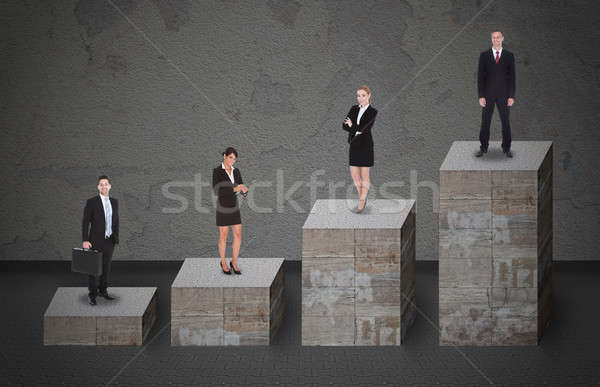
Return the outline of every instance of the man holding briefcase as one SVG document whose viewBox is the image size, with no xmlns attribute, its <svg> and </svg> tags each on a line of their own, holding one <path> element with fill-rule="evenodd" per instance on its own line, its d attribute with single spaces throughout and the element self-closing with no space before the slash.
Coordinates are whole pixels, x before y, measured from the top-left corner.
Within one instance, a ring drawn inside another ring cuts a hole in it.
<svg viewBox="0 0 600 387">
<path fill-rule="evenodd" d="M 93 197 L 87 200 L 84 210 L 82 226 L 82 240 L 84 249 L 94 249 L 102 252 L 102 273 L 99 278 L 99 286 L 97 276 L 89 275 L 88 287 L 89 291 L 89 303 L 96 306 L 96 297 L 99 295 L 108 300 L 115 299 L 109 295 L 107 291 L 111 262 L 115 245 L 119 243 L 119 231 L 118 200 L 108 197 L 111 188 L 110 179 L 107 175 L 103 175 L 98 178 L 98 185 L 99 195 Z"/>
</svg>

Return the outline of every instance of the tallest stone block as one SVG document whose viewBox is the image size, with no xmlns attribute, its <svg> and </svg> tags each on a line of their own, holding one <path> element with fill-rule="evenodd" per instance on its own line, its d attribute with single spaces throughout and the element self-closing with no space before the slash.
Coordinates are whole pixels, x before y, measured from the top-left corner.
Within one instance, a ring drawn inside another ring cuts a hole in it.
<svg viewBox="0 0 600 387">
<path fill-rule="evenodd" d="M 536 345 L 542 336 L 551 314 L 552 245 L 552 141 L 516 141 L 512 143 L 513 158 L 505 158 L 499 142 L 490 142 L 490 152 L 478 159 L 473 155 L 479 148 L 479 141 L 458 141 L 453 143 L 440 169 L 439 236 L 439 309 L 440 345 Z"/>
</svg>

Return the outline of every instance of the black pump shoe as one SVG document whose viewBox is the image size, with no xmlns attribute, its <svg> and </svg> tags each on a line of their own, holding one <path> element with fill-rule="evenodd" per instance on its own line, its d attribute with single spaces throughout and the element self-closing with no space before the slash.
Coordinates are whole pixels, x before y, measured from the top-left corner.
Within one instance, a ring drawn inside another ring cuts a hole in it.
<svg viewBox="0 0 600 387">
<path fill-rule="evenodd" d="M 236 270 L 232 263 L 232 260 L 230 263 L 230 268 L 233 269 L 234 273 L 239 275 L 240 273 L 241 275 L 241 271 L 240 270 Z"/>
<path fill-rule="evenodd" d="M 231 275 L 231 269 L 230 269 L 227 271 L 225 271 L 225 270 L 220 262 L 219 263 L 219 267 L 222 269 L 223 273 L 228 274 L 226 275 Z"/>
</svg>

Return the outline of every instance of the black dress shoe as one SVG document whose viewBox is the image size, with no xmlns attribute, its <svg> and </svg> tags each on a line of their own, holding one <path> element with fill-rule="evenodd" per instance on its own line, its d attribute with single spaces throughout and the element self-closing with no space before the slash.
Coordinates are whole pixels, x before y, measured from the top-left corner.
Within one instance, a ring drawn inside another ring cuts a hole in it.
<svg viewBox="0 0 600 387">
<path fill-rule="evenodd" d="M 513 156 L 512 152 L 509 150 L 505 152 L 506 156 L 507 157 L 512 158 Z"/>
<path fill-rule="evenodd" d="M 96 297 L 88 296 L 89 302 L 90 305 L 95 306 L 97 304 L 96 299 Z"/>
<path fill-rule="evenodd" d="M 476 157 L 482 157 L 484 153 L 487 153 L 487 150 L 480 149 L 476 154 Z"/>
<path fill-rule="evenodd" d="M 230 268 L 234 270 L 233 271 L 236 273 L 234 274 L 239 274 L 237 275 L 241 274 L 241 271 L 240 270 L 236 270 L 231 261 L 230 263 Z"/>
<path fill-rule="evenodd" d="M 102 297 L 107 300 L 114 300 L 114 297 L 110 296 L 107 292 L 108 291 L 103 291 L 105 292 L 99 292 L 98 296 Z"/>
<path fill-rule="evenodd" d="M 226 275 L 231 275 L 231 271 L 228 267 L 228 269 L 226 272 L 222 265 L 223 264 L 219 263 L 219 267 L 222 269 L 223 273 L 228 274 Z"/>
</svg>

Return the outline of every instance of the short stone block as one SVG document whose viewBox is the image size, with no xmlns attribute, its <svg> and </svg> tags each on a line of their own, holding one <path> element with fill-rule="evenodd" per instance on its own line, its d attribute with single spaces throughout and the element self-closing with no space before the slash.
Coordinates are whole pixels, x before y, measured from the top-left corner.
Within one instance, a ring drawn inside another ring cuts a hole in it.
<svg viewBox="0 0 600 387">
<path fill-rule="evenodd" d="M 501 152 L 499 142 L 490 142 L 490 150 L 482 157 L 474 157 L 480 145 L 478 141 L 458 141 L 453 143 L 440 169 L 439 268 L 439 317 L 441 345 L 536 345 L 550 319 L 551 307 L 552 219 L 552 143 L 547 141 L 512 141 L 514 158 L 507 158 Z"/>
<path fill-rule="evenodd" d="M 156 318 L 157 296 L 155 287 L 112 287 L 108 290 L 115 300 L 97 299 L 98 304 L 94 306 L 88 305 L 88 289 L 84 287 L 59 287 L 45 313 L 43 318 L 44 328 L 44 345 L 142 345 Z"/>
<path fill-rule="evenodd" d="M 371 200 L 362 214 L 351 212 L 357 201 L 337 200 L 317 200 L 303 227 L 302 284 L 302 345 L 400 345 L 416 316 L 415 290 L 416 220 L 414 200 Z"/>
<path fill-rule="evenodd" d="M 242 275 L 225 275 L 219 268 L 220 258 L 186 258 L 171 288 L 171 345 L 269 345 L 281 324 L 284 308 L 284 294 L 283 258 L 244 258 L 237 262 Z"/>
</svg>

